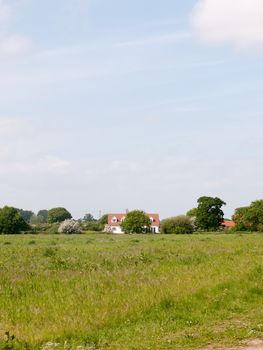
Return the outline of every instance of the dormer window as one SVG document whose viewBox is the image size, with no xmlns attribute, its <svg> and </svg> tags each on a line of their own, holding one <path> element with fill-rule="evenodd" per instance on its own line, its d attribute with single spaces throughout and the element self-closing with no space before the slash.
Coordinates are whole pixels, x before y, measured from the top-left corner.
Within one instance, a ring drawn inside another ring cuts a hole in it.
<svg viewBox="0 0 263 350">
<path fill-rule="evenodd" d="M 151 217 L 150 218 L 151 223 L 155 222 L 154 221 L 154 219 L 155 218 Z"/>
<path fill-rule="evenodd" d="M 113 223 L 117 223 L 118 219 L 114 216 L 113 218 L 112 216 L 111 222 Z"/>
<path fill-rule="evenodd" d="M 123 222 L 125 219 L 125 217 L 122 217 L 120 221 Z"/>
</svg>

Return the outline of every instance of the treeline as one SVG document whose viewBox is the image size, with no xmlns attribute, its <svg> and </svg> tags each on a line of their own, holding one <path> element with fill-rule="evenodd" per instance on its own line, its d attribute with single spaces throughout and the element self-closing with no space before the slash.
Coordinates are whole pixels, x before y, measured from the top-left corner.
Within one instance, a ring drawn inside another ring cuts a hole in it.
<svg viewBox="0 0 263 350">
<path fill-rule="evenodd" d="M 22 232 L 35 233 L 45 232 L 46 233 L 79 233 L 85 231 L 103 231 L 104 227 L 107 222 L 107 215 L 103 215 L 100 219 L 95 219 L 91 214 L 87 214 L 81 219 L 77 220 L 73 220 L 70 212 L 66 209 L 62 207 L 53 208 L 49 210 L 41 210 L 36 214 L 30 210 L 25 210 L 6 206 L 0 209 L 0 234 L 17 234 Z"/>
<path fill-rule="evenodd" d="M 5 206 L 4 208 L 0 209 L 0 234 L 15 234 L 23 232 L 40 233 L 38 232 L 53 233 L 80 233 L 84 231 L 96 231 L 98 232 L 107 231 L 107 215 L 103 215 L 100 219 L 96 219 L 89 213 L 79 220 L 73 220 L 70 212 L 63 207 L 53 208 L 49 210 L 41 210 L 36 214 L 32 211 Z M 202 196 L 197 201 L 197 206 L 189 211 L 184 215 L 177 216 L 165 219 L 161 221 L 161 233 L 166 234 L 190 234 L 194 232 L 224 231 L 224 213 L 222 209 L 226 204 L 223 200 L 217 197 L 212 197 Z M 247 207 L 237 208 L 232 218 L 236 226 L 227 230 L 236 231 L 263 232 L 263 200 L 258 200 L 253 202 Z M 135 210 L 128 213 L 121 225 L 125 233 L 146 233 L 151 232 L 150 228 L 151 222 L 144 212 L 139 210 Z"/>
</svg>

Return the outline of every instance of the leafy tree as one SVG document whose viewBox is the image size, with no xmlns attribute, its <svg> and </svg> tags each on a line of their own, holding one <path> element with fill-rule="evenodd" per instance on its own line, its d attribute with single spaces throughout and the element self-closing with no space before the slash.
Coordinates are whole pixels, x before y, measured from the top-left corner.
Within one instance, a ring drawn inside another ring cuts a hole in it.
<svg viewBox="0 0 263 350">
<path fill-rule="evenodd" d="M 33 212 L 29 210 L 17 209 L 20 214 L 24 220 L 28 223 L 29 223 L 31 218 L 34 214 Z"/>
<path fill-rule="evenodd" d="M 100 224 L 105 225 L 108 223 L 108 214 L 105 214 L 98 220 Z"/>
<path fill-rule="evenodd" d="M 173 217 L 166 219 L 161 222 L 161 233 L 164 234 L 189 234 L 193 233 L 194 229 L 193 225 L 190 218 L 187 216 L 182 215 L 182 216 Z"/>
<path fill-rule="evenodd" d="M 47 223 L 48 221 L 48 210 L 44 209 L 40 210 L 39 209 L 39 213 L 38 211 L 37 216 L 40 216 L 44 218 L 44 222 Z"/>
<path fill-rule="evenodd" d="M 197 216 L 197 208 L 193 208 L 187 212 L 186 215 L 187 217 L 191 217 L 192 218 Z"/>
<path fill-rule="evenodd" d="M 85 215 L 83 219 L 83 221 L 90 222 L 95 222 L 96 220 L 93 216 L 92 214 L 88 213 L 86 214 Z"/>
<path fill-rule="evenodd" d="M 66 209 L 62 207 L 57 207 L 59 208 L 54 208 L 49 210 L 48 213 L 48 222 L 51 223 L 57 223 L 65 221 L 65 220 L 73 218 L 72 217 L 72 215 Z"/>
<path fill-rule="evenodd" d="M 29 227 L 28 225 L 23 218 L 16 208 L 5 206 L 4 208 L 0 209 L 0 234 L 17 234 L 28 229 Z"/>
<path fill-rule="evenodd" d="M 251 230 L 256 231 L 258 230 L 259 226 L 263 225 L 263 200 L 259 200 L 252 202 L 246 214 L 246 218 Z"/>
<path fill-rule="evenodd" d="M 144 233 L 149 231 L 151 225 L 151 221 L 149 217 L 142 211 L 138 210 L 134 210 L 134 211 L 129 212 L 124 220 L 121 224 L 122 230 L 127 233 Z"/>
<path fill-rule="evenodd" d="M 262 230 L 263 222 L 263 200 L 258 200 L 253 202 L 252 202 L 250 206 L 236 209 L 233 219 L 235 222 L 237 226 L 236 227 L 237 230 L 243 230 L 256 231 L 260 231 Z"/>
<path fill-rule="evenodd" d="M 233 220 L 236 224 L 235 230 L 240 231 L 245 231 L 249 229 L 250 224 L 248 221 L 248 215 L 249 207 L 240 207 L 242 208 L 237 208 L 235 211 L 235 213 L 232 218 Z"/>
<path fill-rule="evenodd" d="M 43 224 L 47 222 L 46 221 L 44 217 L 40 215 L 36 215 L 34 214 L 30 219 L 30 224 L 33 225 Z"/>
<path fill-rule="evenodd" d="M 203 230 L 215 230 L 219 229 L 223 221 L 224 217 L 224 213 L 221 209 L 223 205 L 226 205 L 226 203 L 216 196 L 215 198 L 211 197 L 203 196 L 198 199 L 198 205 L 196 213 L 196 219 L 195 223 L 198 229 Z"/>
</svg>

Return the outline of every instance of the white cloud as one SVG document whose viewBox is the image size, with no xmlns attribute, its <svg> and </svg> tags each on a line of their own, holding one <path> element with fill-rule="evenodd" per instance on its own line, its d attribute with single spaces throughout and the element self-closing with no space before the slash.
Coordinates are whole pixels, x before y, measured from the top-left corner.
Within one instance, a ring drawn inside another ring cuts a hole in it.
<svg viewBox="0 0 263 350">
<path fill-rule="evenodd" d="M 0 22 L 3 22 L 7 20 L 8 19 L 9 19 L 11 11 L 10 12 L 10 8 L 7 4 L 5 0 L 0 0 Z"/>
<path fill-rule="evenodd" d="M 0 117 L 0 136 L 2 140 L 4 136 L 5 137 L 9 138 L 15 136 L 24 126 L 25 122 L 18 118 L 10 117 Z"/>
<path fill-rule="evenodd" d="M 16 176 L 21 175 L 62 175 L 67 174 L 70 170 L 70 164 L 68 161 L 55 156 L 45 156 L 39 159 L 30 161 L 18 161 L 8 162 L 2 163 L 0 171 L 0 175 L 11 175 L 15 174 Z"/>
<path fill-rule="evenodd" d="M 16 34 L 18 33 L 12 34 L 8 34 L 5 29 L 5 24 L 10 24 L 12 10 L 11 12 L 11 6 L 4 0 L 0 0 L 0 29 L 1 33 L 0 40 L 0 56 L 15 56 L 23 54 L 27 52 L 31 47 L 32 43 L 30 38 L 24 35 Z"/>
<path fill-rule="evenodd" d="M 8 36 L 1 39 L 0 40 L 0 54 L 7 55 L 20 55 L 25 53 L 29 51 L 31 47 L 32 42 L 31 41 L 28 37 L 19 35 L 11 35 L 13 36 Z"/>
<path fill-rule="evenodd" d="M 255 47 L 263 45 L 263 0 L 199 0 L 193 10 L 191 17 L 191 23 L 198 36 L 204 41 L 215 44 L 230 43 L 239 48 L 251 47 Z"/>
</svg>

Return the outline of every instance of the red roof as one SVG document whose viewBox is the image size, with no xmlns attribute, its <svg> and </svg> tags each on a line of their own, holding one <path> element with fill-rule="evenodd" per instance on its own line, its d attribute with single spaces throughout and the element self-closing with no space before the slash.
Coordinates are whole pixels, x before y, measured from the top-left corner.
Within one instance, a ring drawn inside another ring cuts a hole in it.
<svg viewBox="0 0 263 350">
<path fill-rule="evenodd" d="M 120 226 L 121 222 L 126 218 L 127 214 L 117 213 L 119 214 L 108 214 L 108 225 L 113 226 Z M 150 218 L 152 218 L 152 226 L 160 226 L 160 223 L 159 214 L 152 214 L 146 213 L 146 215 Z"/>
<path fill-rule="evenodd" d="M 225 227 L 231 228 L 236 226 L 235 222 L 230 220 L 223 220 L 225 221 L 221 224 Z"/>
</svg>

